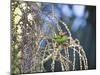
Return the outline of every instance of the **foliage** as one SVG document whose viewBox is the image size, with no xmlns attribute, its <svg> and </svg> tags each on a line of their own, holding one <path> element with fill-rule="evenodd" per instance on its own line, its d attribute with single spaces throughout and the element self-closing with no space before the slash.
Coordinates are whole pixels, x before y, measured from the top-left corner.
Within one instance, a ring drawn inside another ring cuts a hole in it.
<svg viewBox="0 0 100 75">
<path fill-rule="evenodd" d="M 81 67 L 78 69 L 88 69 L 87 57 L 86 56 L 85 52 L 78 39 L 73 39 L 73 38 L 67 24 L 62 21 L 63 20 L 58 20 L 54 12 L 54 4 L 51 4 L 52 8 L 52 13 L 48 15 L 51 16 L 53 19 L 53 21 L 52 22 L 50 18 L 49 20 L 51 21 L 46 20 L 46 25 L 50 30 L 49 34 L 48 34 L 41 28 L 44 26 L 45 20 L 41 17 L 47 16 L 47 17 L 49 16 L 44 14 L 43 15 L 42 8 L 46 5 L 42 3 L 27 2 L 23 1 L 12 1 L 11 6 L 12 7 L 11 14 L 12 21 L 11 30 L 11 37 L 12 35 L 11 44 L 11 54 L 12 52 L 11 61 L 12 65 L 11 70 L 12 68 L 12 74 L 26 73 L 41 72 L 47 72 L 47 70 L 45 66 L 44 66 L 51 58 L 52 60 L 53 61 L 49 64 L 50 66 L 51 71 L 55 71 L 55 67 L 56 61 L 59 61 L 61 65 L 61 71 L 76 70 L 76 58 L 78 58 L 79 58 L 79 64 L 77 64 Z M 63 25 L 67 31 L 63 33 L 63 29 L 61 27 L 61 25 Z M 56 25 L 58 32 L 56 30 L 53 24 L 54 24 L 55 20 L 57 24 Z M 73 54 L 70 54 L 70 50 L 71 52 Z M 78 54 L 78 56 L 76 57 L 76 54 Z M 62 52 L 63 50 L 63 54 Z"/>
</svg>

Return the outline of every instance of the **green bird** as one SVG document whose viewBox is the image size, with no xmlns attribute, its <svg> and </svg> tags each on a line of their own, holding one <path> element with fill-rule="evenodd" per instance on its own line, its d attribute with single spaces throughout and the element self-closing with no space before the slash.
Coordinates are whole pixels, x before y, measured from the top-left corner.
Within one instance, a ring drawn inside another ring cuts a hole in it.
<svg viewBox="0 0 100 75">
<path fill-rule="evenodd" d="M 59 32 L 59 34 L 54 37 L 54 41 L 58 43 L 59 44 L 63 44 L 68 40 L 68 36 L 64 34 L 67 34 L 63 32 Z"/>
</svg>

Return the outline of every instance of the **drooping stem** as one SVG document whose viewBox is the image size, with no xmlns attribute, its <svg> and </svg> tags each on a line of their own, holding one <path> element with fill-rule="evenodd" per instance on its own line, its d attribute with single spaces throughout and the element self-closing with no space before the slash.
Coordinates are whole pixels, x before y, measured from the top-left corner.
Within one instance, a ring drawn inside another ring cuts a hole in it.
<svg viewBox="0 0 100 75">
<path fill-rule="evenodd" d="M 75 55 L 76 57 L 75 52 L 75 48 L 73 48 L 73 70 L 75 70 L 75 60 L 76 58 Z"/>
</svg>

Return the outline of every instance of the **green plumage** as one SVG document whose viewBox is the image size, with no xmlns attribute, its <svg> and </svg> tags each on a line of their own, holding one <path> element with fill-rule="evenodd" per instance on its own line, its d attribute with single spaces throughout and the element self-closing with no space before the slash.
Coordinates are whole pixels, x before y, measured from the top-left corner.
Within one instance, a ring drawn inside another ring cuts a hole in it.
<svg viewBox="0 0 100 75">
<path fill-rule="evenodd" d="M 59 44 L 64 44 L 68 39 L 69 38 L 65 35 L 61 36 L 62 35 L 58 35 L 54 37 L 54 41 L 58 43 Z"/>
</svg>

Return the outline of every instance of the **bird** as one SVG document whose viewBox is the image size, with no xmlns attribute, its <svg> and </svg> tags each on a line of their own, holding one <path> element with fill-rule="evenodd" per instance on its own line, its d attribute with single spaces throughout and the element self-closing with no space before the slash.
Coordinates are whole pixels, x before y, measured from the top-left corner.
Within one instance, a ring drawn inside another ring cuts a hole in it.
<svg viewBox="0 0 100 75">
<path fill-rule="evenodd" d="M 60 31 L 59 34 L 54 37 L 54 41 L 58 43 L 59 44 L 64 44 L 68 39 L 68 35 L 67 37 L 66 32 L 64 32 Z"/>
</svg>

